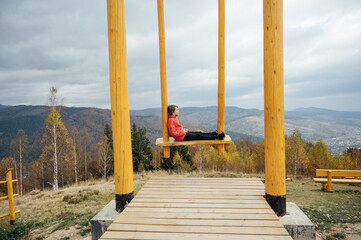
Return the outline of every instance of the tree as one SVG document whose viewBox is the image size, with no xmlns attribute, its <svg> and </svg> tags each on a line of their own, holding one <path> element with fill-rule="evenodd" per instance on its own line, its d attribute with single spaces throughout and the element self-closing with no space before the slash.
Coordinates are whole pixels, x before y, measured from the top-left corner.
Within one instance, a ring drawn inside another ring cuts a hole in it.
<svg viewBox="0 0 361 240">
<path fill-rule="evenodd" d="M 108 174 L 110 167 L 112 154 L 111 156 L 110 151 L 110 145 L 108 141 L 108 139 L 106 135 L 103 135 L 103 137 L 102 141 L 97 143 L 98 149 L 99 165 L 100 169 L 102 170 L 102 174 L 105 180 L 107 179 L 107 172 Z"/>
<path fill-rule="evenodd" d="M 170 170 L 174 169 L 173 159 L 176 153 L 177 152 L 185 162 L 191 166 L 193 165 L 191 158 L 191 155 L 189 154 L 188 147 L 186 146 L 171 146 L 170 149 L 170 158 L 164 158 L 163 151 L 162 153 L 161 168 L 165 170 Z"/>
<path fill-rule="evenodd" d="M 84 151 L 83 153 L 84 155 L 84 180 L 87 181 L 88 179 L 87 162 L 87 158 L 88 154 L 87 150 L 90 150 L 88 149 L 90 142 L 89 134 L 87 130 L 88 129 L 83 129 L 83 134 L 82 143 Z"/>
<path fill-rule="evenodd" d="M 15 165 L 15 160 L 11 157 L 6 157 L 8 158 L 3 158 L 0 162 L 0 175 L 1 179 L 4 179 L 6 175 L 7 170 L 11 168 Z"/>
<path fill-rule="evenodd" d="M 19 128 L 17 136 L 18 137 L 19 155 L 19 161 L 20 179 L 20 196 L 24 195 L 23 194 L 23 156 L 24 153 L 27 152 L 28 146 L 27 136 L 23 130 Z"/>
<path fill-rule="evenodd" d="M 348 149 L 347 149 L 343 155 L 347 154 L 349 155 L 351 159 L 354 163 L 356 169 L 361 169 L 361 149 L 355 148 L 350 148 Z"/>
<path fill-rule="evenodd" d="M 107 142 L 109 146 L 109 154 L 108 152 L 110 159 L 110 163 L 109 168 L 110 166 L 109 172 L 113 172 L 114 170 L 114 158 L 113 143 L 113 139 L 112 130 L 108 123 L 107 125 L 106 123 L 104 130 L 104 134 L 107 138 Z"/>
<path fill-rule="evenodd" d="M 73 157 L 74 161 L 73 164 L 74 176 L 75 184 L 79 183 L 78 182 L 78 159 L 80 159 L 81 146 L 81 142 L 79 137 L 79 133 L 75 127 L 71 132 L 70 136 L 72 140 L 73 146 Z"/>
<path fill-rule="evenodd" d="M 253 161 L 253 167 L 252 172 L 264 172 L 265 170 L 265 148 L 264 141 L 260 141 L 256 146 L 251 156 Z"/>
<path fill-rule="evenodd" d="M 207 164 L 206 150 L 206 146 L 204 145 L 200 145 L 195 154 L 193 158 L 193 161 L 195 165 L 200 172 L 204 169 L 206 168 Z"/>
<path fill-rule="evenodd" d="M 302 169 L 302 166 L 304 166 L 309 162 L 306 151 L 304 147 L 304 143 L 302 139 L 301 134 L 298 130 L 299 129 L 295 129 L 292 134 L 290 138 L 286 138 L 286 168 L 289 172 L 293 172 L 293 179 L 296 180 L 297 172 L 298 171 Z"/>
<path fill-rule="evenodd" d="M 308 169 L 308 173 L 314 175 L 316 169 L 325 168 L 327 169 L 332 168 L 333 162 L 333 158 L 331 154 L 329 152 L 324 142 L 321 139 L 317 141 L 317 142 L 309 151 L 308 155 L 310 162 Z"/>
<path fill-rule="evenodd" d="M 146 136 L 146 129 L 144 128 L 137 128 L 135 124 L 136 123 L 133 123 L 131 131 L 132 146 L 133 166 L 133 170 L 135 171 L 139 171 L 139 167 L 142 162 L 142 168 L 145 170 L 153 170 L 153 166 L 149 164 L 152 160 L 152 155 L 151 150 L 149 146 L 150 142 L 148 138 Z"/>
<path fill-rule="evenodd" d="M 183 161 L 181 157 L 178 152 L 176 152 L 173 158 L 173 162 L 174 166 L 177 171 L 177 173 L 179 173 L 181 168 L 182 162 Z"/>
<path fill-rule="evenodd" d="M 17 151 L 18 147 L 17 149 L 17 144 L 15 140 L 12 140 L 9 146 L 9 156 L 10 156 L 14 159 L 15 163 L 14 162 L 15 179 L 18 179 L 18 172 L 16 160 Z M 16 183 L 17 189 L 17 193 L 19 193 L 19 179 Z"/>
<path fill-rule="evenodd" d="M 53 182 L 51 183 L 54 191 L 58 191 L 58 187 L 59 185 L 58 181 L 59 167 L 59 161 L 63 161 L 63 163 L 67 163 L 71 158 L 73 148 L 72 143 L 68 138 L 68 132 L 62 120 L 59 112 L 53 106 L 45 122 L 45 130 L 41 141 L 42 147 L 42 153 L 40 157 L 43 163 L 48 160 L 52 161 L 53 169 Z"/>
</svg>

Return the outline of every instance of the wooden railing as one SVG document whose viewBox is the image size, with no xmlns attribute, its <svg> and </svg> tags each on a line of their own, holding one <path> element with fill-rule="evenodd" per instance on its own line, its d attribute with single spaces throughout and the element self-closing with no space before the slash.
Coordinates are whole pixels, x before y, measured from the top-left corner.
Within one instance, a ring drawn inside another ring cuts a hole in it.
<svg viewBox="0 0 361 240">
<path fill-rule="evenodd" d="M 12 180 L 12 168 L 10 168 L 6 173 L 6 181 L 0 181 L 0 184 L 7 184 L 7 189 L 8 195 L 6 196 L 0 197 L 0 200 L 4 200 L 8 199 L 9 203 L 9 213 L 8 213 L 1 215 L 0 214 L 0 218 L 10 216 L 10 224 L 13 225 L 15 224 L 15 215 L 16 213 L 20 213 L 20 211 L 15 211 L 14 202 L 14 197 L 16 197 L 20 195 L 18 194 L 13 194 L 13 183 L 19 181 L 17 180 Z"/>
</svg>

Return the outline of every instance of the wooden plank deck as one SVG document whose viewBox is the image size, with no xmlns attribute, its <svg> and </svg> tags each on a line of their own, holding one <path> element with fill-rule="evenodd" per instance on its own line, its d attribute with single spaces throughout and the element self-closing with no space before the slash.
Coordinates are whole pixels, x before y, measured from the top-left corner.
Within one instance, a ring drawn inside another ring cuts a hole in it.
<svg viewBox="0 0 361 240">
<path fill-rule="evenodd" d="M 192 178 L 170 177 L 152 177 L 145 185 L 127 207 L 100 238 L 104 240 L 115 239 L 162 240 L 186 240 L 195 239 L 203 240 L 208 239 L 213 240 L 251 240 L 255 239 L 262 240 L 274 239 L 287 240 L 292 239 L 284 228 L 279 219 L 264 199 L 265 190 L 264 185 L 259 179 L 246 178 L 242 179 L 237 178 Z"/>
</svg>

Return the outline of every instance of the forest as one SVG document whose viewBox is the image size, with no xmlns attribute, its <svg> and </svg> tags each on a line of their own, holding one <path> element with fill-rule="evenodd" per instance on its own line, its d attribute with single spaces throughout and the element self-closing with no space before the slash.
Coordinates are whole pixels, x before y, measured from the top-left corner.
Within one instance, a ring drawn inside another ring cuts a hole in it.
<svg viewBox="0 0 361 240">
<path fill-rule="evenodd" d="M 106 179 L 113 174 L 113 167 L 114 163 L 112 130 L 109 125 L 105 123 L 102 140 L 94 144 L 86 129 L 79 130 L 75 128 L 67 129 L 63 121 L 56 94 L 57 90 L 52 87 L 49 98 L 49 112 L 43 126 L 41 140 L 29 145 L 27 133 L 19 128 L 16 138 L 12 140 L 8 147 L 7 156 L 0 160 L 0 178 L 4 180 L 6 171 L 10 168 L 14 168 L 13 177 L 19 180 L 15 187 L 17 191 L 21 195 L 36 189 L 43 190 L 51 188 L 56 191 L 61 187 L 93 179 L 102 178 Z M 131 127 L 133 166 L 135 172 L 158 170 L 165 170 L 170 172 L 209 171 L 223 171 L 239 173 L 250 173 L 264 176 L 264 164 L 265 160 L 264 141 L 254 143 L 248 138 L 226 145 L 224 156 L 219 156 L 215 147 L 208 145 L 171 147 L 171 157 L 167 159 L 163 157 L 161 148 L 151 148 L 146 129 L 137 126 L 134 122 Z M 295 128 L 291 135 L 285 137 L 286 169 L 287 176 L 295 179 L 305 177 L 313 177 L 317 168 L 339 169 L 361 169 L 361 149 L 355 148 L 349 148 L 342 153 L 334 156 L 329 152 L 325 144 L 321 139 L 314 143 L 304 141 L 300 132 Z M 32 149 L 39 149 L 40 153 L 38 159 L 33 159 L 29 156 Z"/>
</svg>

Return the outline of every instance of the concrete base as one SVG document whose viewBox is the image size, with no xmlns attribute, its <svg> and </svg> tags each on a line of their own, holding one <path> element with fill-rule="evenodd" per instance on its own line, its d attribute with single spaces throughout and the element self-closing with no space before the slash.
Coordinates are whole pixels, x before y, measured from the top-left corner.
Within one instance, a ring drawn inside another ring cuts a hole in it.
<svg viewBox="0 0 361 240">
<path fill-rule="evenodd" d="M 115 200 L 112 200 L 95 216 L 91 219 L 91 235 L 92 235 L 91 239 L 94 240 L 98 240 L 111 224 L 119 215 L 119 213 L 115 210 L 116 204 Z"/>
<path fill-rule="evenodd" d="M 291 202 L 287 202 L 286 207 L 287 212 L 285 216 L 280 217 L 280 220 L 283 225 L 290 235 L 294 240 L 308 240 L 310 239 L 315 240 L 316 238 L 316 233 L 314 224 L 309 219 L 296 204 Z"/>
</svg>

